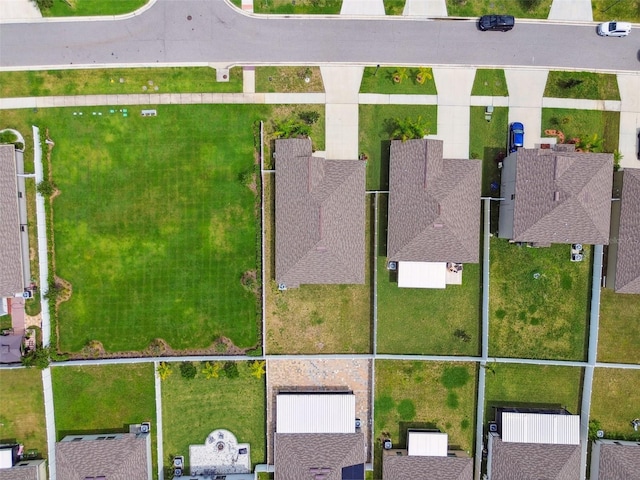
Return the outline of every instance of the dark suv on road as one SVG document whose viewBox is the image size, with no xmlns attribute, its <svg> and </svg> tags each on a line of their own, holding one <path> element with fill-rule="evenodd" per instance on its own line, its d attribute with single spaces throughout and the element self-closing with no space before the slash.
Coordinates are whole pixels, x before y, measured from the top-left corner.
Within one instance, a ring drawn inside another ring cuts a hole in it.
<svg viewBox="0 0 640 480">
<path fill-rule="evenodd" d="M 480 30 L 485 31 L 500 31 L 505 32 L 514 28 L 515 20 L 513 16 L 503 15 L 485 15 L 480 18 L 479 22 L 479 26 Z"/>
</svg>

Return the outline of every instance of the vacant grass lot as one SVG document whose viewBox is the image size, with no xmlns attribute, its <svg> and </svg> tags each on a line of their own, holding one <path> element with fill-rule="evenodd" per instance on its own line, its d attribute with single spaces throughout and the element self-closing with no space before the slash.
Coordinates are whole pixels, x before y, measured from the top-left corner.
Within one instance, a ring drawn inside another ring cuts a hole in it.
<svg viewBox="0 0 640 480">
<path fill-rule="evenodd" d="M 0 97 L 54 96 L 64 95 L 115 94 L 172 93 L 241 92 L 242 92 L 242 69 L 238 67 L 230 70 L 229 82 L 216 82 L 216 69 L 206 67 L 143 68 L 30 71 L 8 71 L 0 72 Z"/>
<path fill-rule="evenodd" d="M 601 289 L 601 298 L 598 343 L 598 360 L 604 362 L 640 363 L 640 313 L 640 295 L 616 294 L 610 289 Z"/>
<path fill-rule="evenodd" d="M 508 96 L 508 90 L 505 75 L 503 69 L 477 69 L 472 91 L 472 95 L 485 96 Z"/>
<path fill-rule="evenodd" d="M 298 93 L 319 92 L 324 92 L 324 88 L 320 68 L 318 67 L 280 67 L 268 66 L 266 67 L 256 67 L 255 71 L 256 89 L 257 92 L 294 92 Z M 308 77 L 309 82 L 305 81 Z"/>
<path fill-rule="evenodd" d="M 232 432 L 240 443 L 250 443 L 252 465 L 266 462 L 265 399 L 265 380 L 251 375 L 251 371 L 248 362 L 238 362 L 239 377 L 230 379 L 221 372 L 218 378 L 207 379 L 201 372 L 201 365 L 197 363 L 198 373 L 194 379 L 186 379 L 181 376 L 177 364 L 172 367 L 173 372 L 162 384 L 164 459 L 165 471 L 169 470 L 171 455 L 181 454 L 185 456 L 188 472 L 189 452 L 189 444 L 204 444 L 208 435 L 216 429 L 226 429 Z"/>
<path fill-rule="evenodd" d="M 619 120 L 620 116 L 619 112 L 610 112 L 586 110 L 562 109 L 552 109 L 544 108 L 542 111 L 542 124 L 541 135 L 545 136 L 544 129 L 555 129 L 560 130 L 565 134 L 566 142 L 575 137 L 584 138 L 590 137 L 595 134 L 603 140 L 601 152 L 612 152 L 618 148 L 619 132 Z"/>
<path fill-rule="evenodd" d="M 362 93 L 397 94 L 410 94 L 433 95 L 437 93 L 435 84 L 433 77 L 431 68 L 426 68 L 426 78 L 422 84 L 417 81 L 417 75 L 421 72 L 420 68 L 398 67 L 366 67 L 363 76 L 360 91 Z M 400 82 L 395 82 L 393 76 L 399 74 Z"/>
<path fill-rule="evenodd" d="M 431 429 L 439 429 L 449 435 L 449 443 L 473 455 L 474 429 L 475 424 L 477 369 L 476 364 L 457 363 L 406 361 L 384 361 L 376 361 L 375 408 L 375 478 L 381 478 L 381 442 L 384 437 L 390 437 L 394 445 L 406 446 L 408 428 Z"/>
<path fill-rule="evenodd" d="M 584 360 L 590 296 L 590 272 L 592 252 L 591 246 L 585 249 L 584 262 L 570 262 L 570 245 L 555 245 L 543 248 L 520 247 L 505 240 L 493 237 L 491 241 L 490 262 L 491 285 L 490 292 L 490 319 L 489 356 Z M 536 279 L 533 274 L 541 274 Z"/>
<path fill-rule="evenodd" d="M 446 0 L 447 11 L 449 16 L 455 16 L 472 17 L 490 14 L 507 14 L 512 15 L 518 18 L 532 18 L 547 19 L 550 9 L 552 0 L 469 0 L 465 1 L 455 0 Z"/>
<path fill-rule="evenodd" d="M 254 0 L 254 13 L 261 13 L 284 14 L 339 14 L 343 0 L 299 0 L 295 1 L 287 0 Z"/>
<path fill-rule="evenodd" d="M 548 76 L 544 97 L 569 98 L 603 100 L 620 100 L 616 74 L 603 74 L 588 72 L 574 72 L 550 71 Z"/>
<path fill-rule="evenodd" d="M 416 120 L 419 116 L 430 124 L 430 134 L 435 134 L 437 129 L 437 107 L 433 105 L 360 105 L 359 114 L 359 150 L 368 156 L 367 169 L 367 190 L 388 189 L 389 171 L 389 152 L 390 140 L 394 127 L 396 119 L 403 119 L 410 118 Z"/>
<path fill-rule="evenodd" d="M 519 406 L 526 407 L 547 406 L 564 407 L 572 414 L 580 414 L 582 378 L 582 369 L 573 367 L 546 366 L 493 363 L 487 365 L 485 399 L 486 403 L 485 416 L 486 420 L 493 420 L 494 414 L 492 407 L 507 406 Z"/>
<path fill-rule="evenodd" d="M 605 438 L 626 439 L 640 441 L 640 431 L 634 431 L 630 422 L 639 417 L 640 393 L 638 386 L 640 382 L 640 370 L 629 370 L 602 368 L 595 369 L 591 409 L 591 420 L 596 421 L 605 432 Z"/>
<path fill-rule="evenodd" d="M 47 458 L 47 447 L 41 370 L 34 369 L 24 369 L 0 370 L 0 444 L 18 442 L 24 445 L 26 450 L 37 449 L 43 457 Z"/>
<path fill-rule="evenodd" d="M 65 435 L 88 433 L 127 432 L 130 424 L 135 424 L 145 421 L 156 423 L 154 371 L 153 363 L 132 365 L 112 365 L 77 367 L 52 367 L 52 377 L 56 430 L 56 440 L 61 440 Z M 156 433 L 152 427 L 152 452 L 154 479 L 157 465 Z"/>
<path fill-rule="evenodd" d="M 592 5 L 593 21 L 609 21 L 613 19 L 621 21 L 640 22 L 640 0 L 625 0 L 614 2 L 607 0 L 592 0 Z"/>
<path fill-rule="evenodd" d="M 80 109 L 86 114 L 81 118 L 68 109 L 46 110 L 32 116 L 41 127 L 48 127 L 56 145 L 53 151 L 53 178 L 61 192 L 54 202 L 55 244 L 57 274 L 73 284 L 73 297 L 59 307 L 60 348 L 64 351 L 78 351 L 94 339 L 101 342 L 107 351 L 143 350 L 156 338 L 163 338 L 175 349 L 208 347 L 218 336 L 227 336 L 240 348 L 252 347 L 258 341 L 257 294 L 243 285 L 242 278 L 257 270 L 258 240 L 253 124 L 268 115 L 269 108 L 248 106 L 202 106 L 158 106 L 158 117 L 142 118 L 137 107 L 130 108 L 128 117 L 102 109 Z M 91 111 L 102 111 L 102 116 L 91 115 Z"/>
<path fill-rule="evenodd" d="M 275 179 L 271 173 L 264 180 L 265 197 L 266 289 L 267 350 L 271 354 L 286 353 L 367 353 L 371 351 L 371 289 L 372 265 L 367 261 L 365 276 L 366 285 L 302 285 L 298 288 L 280 292 L 275 281 Z M 369 199 L 367 205 L 367 242 L 366 259 L 372 258 L 371 248 L 372 222 L 372 205 Z"/>
<path fill-rule="evenodd" d="M 498 168 L 498 161 L 503 158 L 506 152 L 506 147 L 508 128 L 508 107 L 495 107 L 489 123 L 485 118 L 485 107 L 472 106 L 470 112 L 470 158 L 479 158 L 483 161 L 482 184 L 482 196 L 496 196 L 500 192 L 490 190 L 493 182 L 500 184 L 500 172 Z M 497 206 L 491 210 L 498 212 Z"/>
<path fill-rule="evenodd" d="M 115 15 L 129 13 L 134 11 L 146 4 L 148 0 L 67 0 L 54 0 L 52 8 L 41 11 L 44 16 L 79 16 L 102 15 Z"/>
</svg>

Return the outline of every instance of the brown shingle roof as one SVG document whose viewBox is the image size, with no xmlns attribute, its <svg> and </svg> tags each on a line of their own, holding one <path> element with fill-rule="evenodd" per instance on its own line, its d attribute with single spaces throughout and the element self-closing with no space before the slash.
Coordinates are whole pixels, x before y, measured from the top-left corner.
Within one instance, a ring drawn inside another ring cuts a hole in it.
<svg viewBox="0 0 640 480">
<path fill-rule="evenodd" d="M 519 149 L 516 158 L 516 178 L 513 235 L 513 241 L 532 242 L 543 244 L 565 243 L 608 244 L 609 238 L 611 199 L 613 176 L 613 154 L 587 153 L 538 149 Z"/>
<path fill-rule="evenodd" d="M 447 457 L 407 456 L 383 455 L 383 480 L 472 480 L 473 476 L 473 459 L 469 458 Z"/>
<path fill-rule="evenodd" d="M 636 480 L 640 479 L 640 446 L 628 445 L 602 444 L 600 447 L 600 452 L 599 471 L 598 478 L 593 480 Z"/>
<path fill-rule="evenodd" d="M 491 480 L 580 480 L 580 463 L 581 449 L 580 445 L 563 445 L 516 443 L 506 443 L 496 436 L 492 437 L 491 476 Z"/>
<path fill-rule="evenodd" d="M 20 226 L 18 203 L 18 193 L 16 172 L 15 153 L 13 145 L 0 145 L 0 297 L 12 297 L 23 290 L 24 284 L 22 276 Z"/>
<path fill-rule="evenodd" d="M 95 477 L 104 476 L 108 480 L 129 480 L 133 479 L 146 480 L 150 474 L 148 469 L 147 448 L 148 435 L 144 436 L 138 436 L 134 434 L 127 433 L 116 435 L 120 438 L 105 440 L 60 441 L 56 443 L 56 468 L 58 480 L 83 480 L 87 477 Z"/>
<path fill-rule="evenodd" d="M 311 156 L 311 141 L 307 139 L 276 140 L 276 281 L 295 288 L 301 284 L 363 284 L 365 280 L 365 165 L 363 161 L 328 160 Z"/>
<path fill-rule="evenodd" d="M 479 259 L 481 162 L 475 160 L 443 159 L 443 142 L 438 140 L 410 140 L 405 142 L 391 141 L 388 239 L 387 256 L 391 261 L 452 262 L 466 262 L 477 263 Z"/>
<path fill-rule="evenodd" d="M 618 236 L 618 250 L 616 264 L 615 292 L 640 294 L 640 169 L 625 169 L 623 173 L 623 184 L 621 201 L 620 224 Z"/>
<path fill-rule="evenodd" d="M 275 480 L 313 480 L 319 468 L 324 470 L 324 480 L 342 480 L 342 468 L 357 465 L 364 464 L 366 460 L 364 438 L 364 434 L 360 433 L 336 434 L 284 434 L 276 433 L 274 446 L 275 460 Z"/>
</svg>

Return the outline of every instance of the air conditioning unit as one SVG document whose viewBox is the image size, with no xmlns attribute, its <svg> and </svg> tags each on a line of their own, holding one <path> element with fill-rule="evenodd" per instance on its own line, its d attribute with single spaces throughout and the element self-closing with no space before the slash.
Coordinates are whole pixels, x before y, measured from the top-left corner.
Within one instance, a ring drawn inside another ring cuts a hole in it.
<svg viewBox="0 0 640 480">
<path fill-rule="evenodd" d="M 489 423 L 489 432 L 497 432 L 498 430 L 497 424 L 492 422 L 493 423 Z"/>
<path fill-rule="evenodd" d="M 140 427 L 140 432 L 143 433 L 150 433 L 151 426 L 150 422 L 143 422 Z"/>
<path fill-rule="evenodd" d="M 33 297 L 33 295 L 31 291 L 30 290 L 26 290 L 22 293 L 22 297 L 25 299 L 29 299 Z"/>
<path fill-rule="evenodd" d="M 390 439 L 385 439 L 383 442 L 383 449 L 388 450 L 392 449 L 393 447 L 392 443 Z"/>
<path fill-rule="evenodd" d="M 389 261 L 387 265 L 387 269 L 391 271 L 396 271 L 397 269 L 397 262 L 393 261 Z"/>
<path fill-rule="evenodd" d="M 174 476 L 177 477 L 181 477 L 182 475 L 182 470 L 181 468 L 178 468 L 174 469 Z"/>
</svg>

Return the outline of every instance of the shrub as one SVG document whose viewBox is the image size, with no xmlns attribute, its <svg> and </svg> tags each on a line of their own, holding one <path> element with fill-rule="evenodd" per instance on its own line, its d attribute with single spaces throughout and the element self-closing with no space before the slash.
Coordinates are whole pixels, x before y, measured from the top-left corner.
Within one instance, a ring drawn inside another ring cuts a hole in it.
<svg viewBox="0 0 640 480">
<path fill-rule="evenodd" d="M 162 381 L 166 380 L 170 375 L 172 373 L 172 369 L 170 364 L 165 362 L 160 362 L 157 368 L 157 372 L 159 376 Z"/>
<path fill-rule="evenodd" d="M 45 197 L 50 197 L 54 192 L 56 188 L 56 185 L 52 182 L 48 180 L 43 180 L 37 184 L 36 189 L 38 193 Z"/>
<path fill-rule="evenodd" d="M 21 358 L 22 364 L 26 367 L 35 367 L 42 370 L 48 367 L 50 363 L 51 351 L 51 347 L 42 347 L 30 351 L 25 355 Z"/>
<path fill-rule="evenodd" d="M 471 336 L 464 330 L 460 329 L 458 329 L 454 332 L 454 336 L 459 339 L 466 343 L 467 343 L 471 340 Z"/>
<path fill-rule="evenodd" d="M 313 111 L 304 111 L 299 113 L 299 118 L 307 124 L 310 125 L 314 124 L 319 120 L 320 116 L 319 112 Z"/>
<path fill-rule="evenodd" d="M 237 363 L 233 361 L 227 361 L 224 365 L 224 370 L 226 377 L 230 379 L 234 379 L 239 377 L 239 373 L 237 365 Z"/>
<path fill-rule="evenodd" d="M 218 378 L 221 370 L 223 366 L 218 362 L 214 362 L 208 361 L 206 362 L 202 362 L 202 370 L 201 370 L 203 374 L 206 379 Z"/>
<path fill-rule="evenodd" d="M 265 374 L 266 366 L 266 362 L 263 360 L 255 360 L 250 363 L 251 373 L 251 375 L 259 379 L 263 377 Z"/>
<path fill-rule="evenodd" d="M 194 362 L 185 361 L 180 364 L 180 368 L 181 376 L 186 379 L 192 379 L 196 377 L 197 371 L 196 366 L 192 363 Z"/>
</svg>

